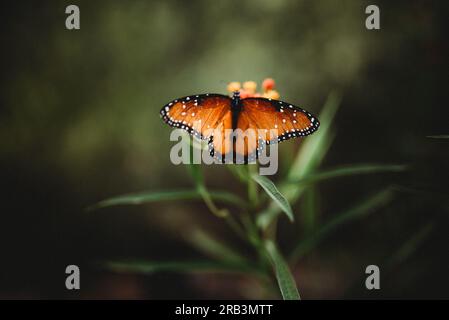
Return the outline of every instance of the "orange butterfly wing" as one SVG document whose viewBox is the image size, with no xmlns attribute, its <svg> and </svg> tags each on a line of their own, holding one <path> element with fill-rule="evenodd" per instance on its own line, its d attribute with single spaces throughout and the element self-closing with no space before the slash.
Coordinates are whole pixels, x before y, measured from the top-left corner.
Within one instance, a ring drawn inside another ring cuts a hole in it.
<svg viewBox="0 0 449 320">
<path fill-rule="evenodd" d="M 260 98 L 244 98 L 241 103 L 242 107 L 238 118 L 237 127 L 243 131 L 251 128 L 253 132 L 257 132 L 257 138 L 252 141 L 247 143 L 243 136 L 237 135 L 236 142 L 236 152 L 242 155 L 249 160 L 254 160 L 263 149 L 263 144 L 269 144 L 278 143 L 290 139 L 309 135 L 316 131 L 319 127 L 319 121 L 314 115 L 303 109 L 282 101 Z"/>
<path fill-rule="evenodd" d="M 203 94 L 184 97 L 172 101 L 164 106 L 160 112 L 162 118 L 168 125 L 185 130 L 194 136 L 200 139 L 209 140 L 209 146 L 212 156 L 219 157 L 217 152 L 224 155 L 232 151 L 232 144 L 231 137 L 225 133 L 227 129 L 232 129 L 232 118 L 231 105 L 232 99 L 228 96 L 217 94 Z"/>
<path fill-rule="evenodd" d="M 182 129 L 199 138 L 204 139 L 210 138 L 214 129 L 220 126 L 231 113 L 231 98 L 227 96 L 218 94 L 203 94 L 184 97 L 172 101 L 164 106 L 160 112 L 162 118 L 164 122 L 173 127 Z"/>
</svg>

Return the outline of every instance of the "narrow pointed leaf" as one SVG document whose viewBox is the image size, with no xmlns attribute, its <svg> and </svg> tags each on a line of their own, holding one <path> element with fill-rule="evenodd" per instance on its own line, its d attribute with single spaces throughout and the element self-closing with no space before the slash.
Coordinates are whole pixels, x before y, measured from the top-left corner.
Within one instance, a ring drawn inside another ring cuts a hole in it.
<svg viewBox="0 0 449 320">
<path fill-rule="evenodd" d="M 244 256 L 240 255 L 236 249 L 232 248 L 221 241 L 215 238 L 208 233 L 200 229 L 194 229 L 185 236 L 186 240 L 191 243 L 194 247 L 210 257 L 222 261 L 232 263 L 238 265 L 248 265 L 249 261 Z"/>
<path fill-rule="evenodd" d="M 274 201 L 279 207 L 283 212 L 285 212 L 288 217 L 291 221 L 294 221 L 294 217 L 292 209 L 289 203 L 286 198 L 282 195 L 271 180 L 263 176 L 258 175 L 253 173 L 252 179 L 257 182 Z"/>
<path fill-rule="evenodd" d="M 266 241 L 265 247 L 270 258 L 282 296 L 284 300 L 299 300 L 300 296 L 293 276 L 285 260 L 272 241 Z"/>
<path fill-rule="evenodd" d="M 88 208 L 88 210 L 92 210 L 111 206 L 122 205 L 138 205 L 146 203 L 165 201 L 188 200 L 198 200 L 203 198 L 202 194 L 197 190 L 179 190 L 175 191 L 147 191 L 136 193 L 123 195 L 106 199 Z M 224 191 L 212 191 L 208 193 L 212 199 L 235 205 L 242 207 L 246 206 L 245 202 L 235 195 Z"/>
<path fill-rule="evenodd" d="M 200 261 L 109 261 L 101 264 L 113 271 L 118 272 L 145 274 L 151 274 L 159 272 L 193 273 L 198 272 L 204 273 L 205 272 L 224 272 L 239 273 L 250 272 L 251 270 L 240 265 L 229 264 L 218 261 L 198 260 Z"/>
</svg>

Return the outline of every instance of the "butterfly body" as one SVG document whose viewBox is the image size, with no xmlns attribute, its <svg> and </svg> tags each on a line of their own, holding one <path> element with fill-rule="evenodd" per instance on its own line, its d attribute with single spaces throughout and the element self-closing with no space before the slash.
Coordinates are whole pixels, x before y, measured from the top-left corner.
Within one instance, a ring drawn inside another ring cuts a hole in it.
<svg viewBox="0 0 449 320">
<path fill-rule="evenodd" d="M 237 128 L 238 122 L 238 118 L 242 107 L 241 104 L 240 94 L 238 90 L 233 93 L 231 105 L 232 113 L 232 128 L 235 129 Z"/>
<path fill-rule="evenodd" d="M 293 138 L 301 137 L 311 134 L 319 128 L 319 122 L 315 116 L 303 109 L 282 101 L 264 98 L 241 98 L 239 92 L 235 91 L 231 97 L 219 94 L 207 94 L 188 96 L 171 101 L 162 108 L 160 112 L 163 121 L 173 127 L 185 130 L 194 136 L 200 139 L 208 140 L 211 155 L 221 162 L 246 163 L 255 161 L 265 145 L 281 142 Z M 236 157 L 244 161 L 236 162 Z"/>
</svg>

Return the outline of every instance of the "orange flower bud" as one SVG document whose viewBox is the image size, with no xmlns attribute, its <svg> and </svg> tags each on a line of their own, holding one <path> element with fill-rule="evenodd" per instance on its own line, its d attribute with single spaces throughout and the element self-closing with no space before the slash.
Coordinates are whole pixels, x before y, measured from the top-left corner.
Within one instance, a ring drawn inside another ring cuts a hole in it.
<svg viewBox="0 0 449 320">
<path fill-rule="evenodd" d="M 263 81 L 262 86 L 265 92 L 266 91 L 273 90 L 275 86 L 275 81 L 271 78 L 267 78 Z"/>
<path fill-rule="evenodd" d="M 231 93 L 235 91 L 239 91 L 241 89 L 241 85 L 240 82 L 230 82 L 227 87 L 228 92 L 230 92 Z"/>
<path fill-rule="evenodd" d="M 243 89 L 248 92 L 248 93 L 253 94 L 256 92 L 257 86 L 256 82 L 252 81 L 247 81 L 243 83 Z"/>
<path fill-rule="evenodd" d="M 240 98 L 242 99 L 247 98 L 251 96 L 251 94 L 244 90 L 241 90 L 240 93 Z"/>
<path fill-rule="evenodd" d="M 275 90 L 270 90 L 266 91 L 263 95 L 265 98 L 275 99 L 273 100 L 278 100 L 280 97 L 279 93 Z"/>
</svg>

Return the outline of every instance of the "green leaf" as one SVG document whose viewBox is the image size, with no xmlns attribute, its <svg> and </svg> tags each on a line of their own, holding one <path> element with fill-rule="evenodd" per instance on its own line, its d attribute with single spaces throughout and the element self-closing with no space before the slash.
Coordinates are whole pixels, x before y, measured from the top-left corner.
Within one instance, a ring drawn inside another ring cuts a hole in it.
<svg viewBox="0 0 449 320">
<path fill-rule="evenodd" d="M 288 183 L 295 184 L 309 184 L 314 183 L 325 180 L 334 178 L 355 175 L 366 174 L 370 174 L 384 172 L 399 172 L 407 170 L 407 166 L 403 165 L 394 165 L 372 164 L 354 164 L 340 167 L 334 169 L 321 171 L 316 173 L 309 174 L 298 180 L 294 180 L 288 181 Z"/>
<path fill-rule="evenodd" d="M 200 260 L 200 261 L 145 261 L 110 261 L 100 264 L 104 265 L 111 270 L 117 272 L 135 273 L 144 274 L 150 274 L 158 272 L 176 272 L 180 273 L 201 272 L 225 272 L 240 273 L 249 272 L 253 271 L 239 265 L 229 264 L 217 261 Z"/>
<path fill-rule="evenodd" d="M 392 187 L 388 187 L 368 198 L 364 200 L 355 206 L 343 212 L 338 214 L 332 219 L 316 231 L 315 234 L 305 239 L 298 244 L 291 254 L 291 261 L 294 262 L 303 256 L 340 226 L 351 221 L 361 218 L 373 212 L 383 206 L 385 206 L 393 200 L 394 196 L 394 190 Z"/>
<path fill-rule="evenodd" d="M 264 176 L 256 174 L 251 175 L 252 179 L 258 183 L 274 201 L 280 208 L 284 212 L 285 212 L 288 217 L 291 221 L 294 221 L 294 217 L 292 209 L 289 203 L 285 197 L 281 194 L 272 181 Z"/>
<path fill-rule="evenodd" d="M 411 256 L 433 231 L 435 227 L 435 221 L 431 221 L 423 226 L 404 243 L 392 255 L 385 264 L 386 268 L 390 269 L 397 265 L 404 262 Z"/>
<path fill-rule="evenodd" d="M 239 254 L 235 249 L 231 248 L 225 244 L 221 241 L 217 240 L 210 235 L 204 231 L 200 229 L 195 229 L 189 232 L 185 238 L 189 242 L 196 248 L 210 257 L 222 261 L 238 265 L 247 266 L 249 263 L 248 259 Z"/>
<path fill-rule="evenodd" d="M 165 201 L 188 200 L 192 200 L 203 199 L 203 195 L 197 190 L 178 190 L 176 191 L 147 191 L 113 197 L 102 201 L 88 208 L 88 210 L 92 210 L 111 206 L 122 205 L 137 205 L 154 202 Z M 246 203 L 234 194 L 223 191 L 212 191 L 208 193 L 212 199 L 244 208 L 246 207 Z"/>
<path fill-rule="evenodd" d="M 290 271 L 288 266 L 285 260 L 272 241 L 266 241 L 265 247 L 270 258 L 282 296 L 284 300 L 299 300 L 300 296 L 293 276 Z"/>
</svg>

